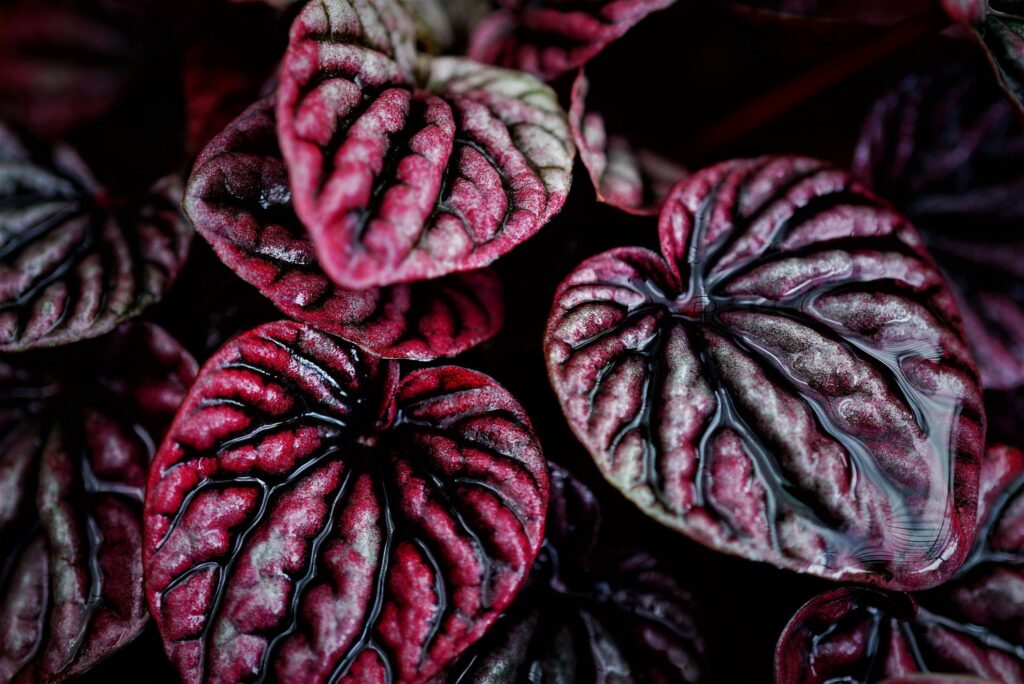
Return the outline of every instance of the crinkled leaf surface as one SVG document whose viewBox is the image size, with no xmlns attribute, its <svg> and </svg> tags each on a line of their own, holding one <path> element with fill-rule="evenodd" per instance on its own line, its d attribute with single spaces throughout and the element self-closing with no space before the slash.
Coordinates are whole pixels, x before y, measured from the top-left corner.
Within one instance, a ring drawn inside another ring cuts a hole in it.
<svg viewBox="0 0 1024 684">
<path fill-rule="evenodd" d="M 178 206 L 181 199 L 180 181 L 173 177 L 162 178 L 143 197 L 113 198 L 95 184 L 79 159 L 67 148 L 41 149 L 0 124 L 0 351 L 14 351 L 35 347 L 60 345 L 103 334 L 160 298 L 171 284 L 185 259 L 191 232 Z"/>
<path fill-rule="evenodd" d="M 875 104 L 865 122 L 854 160 L 854 172 L 911 218 L 951 282 L 958 297 L 968 339 L 979 366 L 985 389 L 1009 389 L 1024 383 L 1024 233 L 1020 230 L 1024 214 L 1024 131 L 1011 105 L 986 83 L 967 73 L 954 70 L 908 77 Z"/>
<path fill-rule="evenodd" d="M 840 589 L 813 599 L 795 615 L 780 640 L 776 656 L 777 682 L 876 682 L 892 676 L 918 672 L 964 673 L 1002 682 L 1024 682 L 1024 608 L 1018 598 L 1024 578 L 1024 496 L 1024 454 L 1018 450 L 999 446 L 990 448 L 986 456 L 979 495 L 979 530 L 974 549 L 956 576 L 944 586 L 913 595 L 887 595 L 864 589 Z"/>
<path fill-rule="evenodd" d="M 208 239 L 222 260 L 293 318 L 342 337 L 382 356 L 425 360 L 457 354 L 493 336 L 500 328 L 504 314 L 500 280 L 491 269 L 449 275 L 436 280 L 351 291 L 336 285 L 324 273 L 306 229 L 294 214 L 286 169 L 276 139 L 272 97 L 252 105 L 208 146 L 197 161 L 186 195 L 185 208 L 200 234 Z"/>
<path fill-rule="evenodd" d="M 468 55 L 482 62 L 527 71 L 548 81 L 583 65 L 651 13 L 669 7 L 676 0 L 501 0 L 502 8 L 490 14 L 477 25 L 471 37 Z"/>
<path fill-rule="evenodd" d="M 150 3 L 128 0 L 15 0 L 0 8 L 0 113 L 30 127 L 39 134 L 57 137 L 78 125 L 99 117 L 110 109 L 125 89 L 138 63 L 150 17 Z"/>
<path fill-rule="evenodd" d="M 427 680 L 478 639 L 518 592 L 541 546 L 548 492 L 547 469 L 528 420 L 517 402 L 489 377 L 454 366 L 418 370 L 397 381 L 397 366 L 307 326 L 281 321 L 263 325 L 231 341 L 206 363 L 157 455 L 147 488 L 145 565 L 150 606 L 170 655 L 185 681 L 379 682 Z"/>
<path fill-rule="evenodd" d="M 142 581 L 142 505 L 149 459 L 197 371 L 193 359 L 162 330 L 146 324 L 127 324 L 104 338 L 79 345 L 74 359 L 47 354 L 0 358 L 0 682 L 59 681 L 80 674 L 133 640 L 148 619 Z"/>
<path fill-rule="evenodd" d="M 985 425 L 976 371 L 962 336 L 954 300 L 911 224 L 841 171 L 807 158 L 770 157 L 721 163 L 682 181 L 668 198 L 659 222 L 663 256 L 641 248 L 619 248 L 584 261 L 558 287 L 544 343 L 549 376 L 571 427 L 608 479 L 650 516 L 715 549 L 799 571 L 896 588 L 916 588 L 938 584 L 957 568 L 973 539 L 977 478 Z"/>
<path fill-rule="evenodd" d="M 633 214 L 644 215 L 655 215 L 674 184 L 686 175 L 686 169 L 646 149 L 637 149 L 626 137 L 607 133 L 603 116 L 598 112 L 586 110 L 586 99 L 589 83 L 582 68 L 573 84 L 569 116 L 571 131 L 582 161 L 591 178 L 598 200 Z"/>
<path fill-rule="evenodd" d="M 439 682 L 457 683 L 484 682 L 491 684 L 594 682 L 628 681 L 632 682 L 673 683 L 702 681 L 703 642 L 695 621 L 693 602 L 660 561 L 635 549 L 621 548 L 613 554 L 602 553 L 598 547 L 600 509 L 590 490 L 558 466 L 551 466 L 552 490 L 545 547 L 532 575 L 532 583 L 482 641 L 470 651 Z"/>
<path fill-rule="evenodd" d="M 569 188 L 574 151 L 565 116 L 553 92 L 530 75 L 484 66 L 466 59 L 418 55 L 415 50 L 413 20 L 394 0 L 330 0 L 307 5 L 293 24 L 290 45 L 281 69 L 277 103 L 278 136 L 289 173 L 296 213 L 309 230 L 324 270 L 338 285 L 358 289 L 429 278 L 482 267 L 532 235 L 561 208 Z"/>
</svg>

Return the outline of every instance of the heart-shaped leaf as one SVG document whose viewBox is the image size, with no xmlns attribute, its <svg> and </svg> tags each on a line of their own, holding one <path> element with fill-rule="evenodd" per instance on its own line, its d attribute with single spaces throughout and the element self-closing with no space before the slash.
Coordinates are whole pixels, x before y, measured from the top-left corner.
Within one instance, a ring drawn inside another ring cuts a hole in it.
<svg viewBox="0 0 1024 684">
<path fill-rule="evenodd" d="M 663 257 L 641 248 L 621 248 L 593 257 L 576 268 L 557 290 L 544 341 L 549 375 L 570 425 L 610 481 L 650 516 L 713 548 L 803 572 L 897 588 L 919 588 L 939 583 L 957 568 L 973 539 L 977 478 L 985 425 L 977 374 L 962 335 L 954 300 L 912 226 L 841 171 L 809 158 L 771 157 L 722 163 L 691 176 L 675 188 L 659 217 Z"/>
<path fill-rule="evenodd" d="M 74 677 L 132 641 L 148 620 L 142 582 L 142 503 L 150 457 L 196 373 L 195 362 L 163 331 L 150 325 L 127 324 L 104 338 L 79 345 L 73 359 L 51 353 L 0 359 L 0 656 L 0 682 L 52 682 Z"/>
<path fill-rule="evenodd" d="M 676 0 L 501 0 L 502 8 L 492 13 L 477 25 L 471 37 L 468 55 L 482 62 L 526 71 L 548 80 L 582 66 L 651 13 L 672 5 Z"/>
<path fill-rule="evenodd" d="M 295 211 L 310 232 L 324 270 L 340 286 L 357 289 L 431 278 L 484 266 L 536 232 L 561 208 L 569 188 L 574 150 L 566 119 L 553 92 L 530 75 L 488 67 L 464 59 L 416 55 L 412 19 L 394 0 L 331 0 L 308 4 L 293 24 L 290 45 L 281 69 L 277 103 L 278 136 L 291 181 Z"/>
<path fill-rule="evenodd" d="M 126 88 L 139 63 L 152 15 L 150 3 L 127 0 L 13 0 L 0 8 L 0 113 L 46 136 L 59 137 L 76 127 L 108 112 Z"/>
<path fill-rule="evenodd" d="M 436 280 L 361 290 L 348 290 L 334 284 L 323 272 L 309 236 L 292 209 L 287 173 L 276 140 L 272 97 L 253 105 L 208 146 L 197 161 L 186 195 L 185 207 L 198 232 L 209 241 L 223 261 L 244 279 L 257 287 L 283 312 L 293 318 L 340 336 L 385 357 L 428 360 L 441 356 L 455 355 L 493 336 L 501 328 L 503 309 L 500 281 L 491 269 L 449 275 Z"/>
<path fill-rule="evenodd" d="M 1024 131 L 1010 104 L 994 88 L 968 73 L 955 70 L 907 77 L 875 104 L 864 124 L 853 165 L 855 173 L 881 195 L 894 202 L 919 228 L 930 250 L 954 286 L 964 320 L 965 329 L 986 389 L 1008 389 L 1024 384 L 1024 242 L 1019 225 L 1024 216 Z"/>
<path fill-rule="evenodd" d="M 533 573 L 532 584 L 479 644 L 469 651 L 439 682 L 462 683 L 515 684 L 519 682 L 599 682 L 620 681 L 662 683 L 702 682 L 703 642 L 696 625 L 691 597 L 672 577 L 668 568 L 651 556 L 631 548 L 618 548 L 614 554 L 603 553 L 599 543 L 599 507 L 591 491 L 561 468 L 551 466 L 551 503 L 547 518 L 547 538 L 544 550 Z"/>
<path fill-rule="evenodd" d="M 800 609 L 781 636 L 776 653 L 776 680 L 779 684 L 823 682 L 873 682 L 910 673 L 964 673 L 1002 682 L 1024 682 L 1024 609 L 1017 597 L 1024 578 L 1024 452 L 998 445 L 987 450 L 979 494 L 979 531 L 974 548 L 955 578 L 943 586 L 913 595 L 887 595 L 864 589 L 840 589 L 817 597 Z"/>
<path fill-rule="evenodd" d="M 81 161 L 68 149 L 44 150 L 17 136 L 12 130 L 0 124 L 0 351 L 14 351 L 35 347 L 60 345 L 109 332 L 120 322 L 135 315 L 162 296 L 173 281 L 185 259 L 191 232 L 178 206 L 181 198 L 180 182 L 172 176 L 158 181 L 142 198 L 112 198 L 95 185 Z"/>
<path fill-rule="evenodd" d="M 150 606 L 170 655 L 185 681 L 414 682 L 429 679 L 477 640 L 517 594 L 540 548 L 549 481 L 540 449 L 521 406 L 489 377 L 454 366 L 417 370 L 397 382 L 397 366 L 301 324 L 282 322 L 263 325 L 231 341 L 207 362 L 156 457 L 147 492 L 145 565 Z"/>
<path fill-rule="evenodd" d="M 586 112 L 586 98 L 589 87 L 585 72 L 581 69 L 572 87 L 569 117 L 571 130 L 582 161 L 588 171 L 599 201 L 609 204 L 632 214 L 643 215 L 655 215 L 674 184 L 687 174 L 684 168 L 646 149 L 637 149 L 625 137 L 607 133 L 603 116 L 599 112 Z"/>
</svg>

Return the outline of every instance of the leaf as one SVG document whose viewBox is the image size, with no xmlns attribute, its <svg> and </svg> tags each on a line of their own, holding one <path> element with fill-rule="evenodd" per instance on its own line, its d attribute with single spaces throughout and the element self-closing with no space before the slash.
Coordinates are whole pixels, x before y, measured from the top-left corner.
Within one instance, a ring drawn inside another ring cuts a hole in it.
<svg viewBox="0 0 1024 684">
<path fill-rule="evenodd" d="M 533 572 L 532 583 L 482 641 L 436 682 L 506 684 L 529 681 L 546 683 L 627 681 L 660 683 L 703 682 L 703 641 L 696 624 L 692 599 L 657 559 L 635 548 L 620 548 L 611 554 L 601 552 L 597 542 L 600 516 L 598 504 L 590 490 L 560 467 L 552 466 L 552 490 L 545 549 Z"/>
<path fill-rule="evenodd" d="M 977 360 L 985 389 L 1011 389 L 1024 383 L 1024 267 L 1024 244 L 1018 224 L 1024 216 L 1024 131 L 1010 104 L 974 75 L 953 69 L 935 73 L 909 76 L 875 103 L 863 126 L 853 165 L 855 173 L 909 216 L 954 287 L 964 319 L 967 338 Z"/>
<path fill-rule="evenodd" d="M 397 366 L 301 324 L 281 322 L 263 325 L 226 344 L 202 369 L 154 463 L 147 492 L 145 563 L 149 601 L 167 651 L 185 681 L 426 681 L 476 641 L 517 594 L 540 547 L 549 488 L 545 465 L 535 436 L 519 404 L 489 377 L 454 366 L 418 370 L 397 381 Z"/>
<path fill-rule="evenodd" d="M 140 61 L 151 18 L 148 3 L 123 0 L 15 0 L 0 7 L 0 114 L 18 122 L 47 137 L 60 137 L 79 125 L 99 118 L 110 110 L 127 87 Z"/>
<path fill-rule="evenodd" d="M 359 289 L 433 278 L 486 265 L 535 233 L 561 208 L 569 188 L 574 150 L 567 124 L 554 92 L 529 75 L 486 67 L 465 59 L 416 55 L 412 19 L 392 0 L 332 0 L 307 5 L 293 25 L 290 45 L 281 69 L 277 103 L 278 136 L 290 177 L 296 213 L 309 230 L 324 270 L 340 286 Z"/>
<path fill-rule="evenodd" d="M 77 156 L 67 149 L 39 150 L 0 123 L 0 351 L 17 351 L 35 347 L 60 345 L 104 334 L 161 298 L 172 283 L 185 259 L 191 233 L 177 206 L 181 196 L 180 183 L 172 176 L 157 181 L 143 197 L 114 198 L 96 185 Z"/>
<path fill-rule="evenodd" d="M 582 161 L 588 171 L 599 201 L 609 204 L 629 213 L 639 215 L 655 215 L 674 184 L 687 175 L 686 169 L 646 149 L 636 149 L 624 136 L 607 134 L 603 116 L 597 112 L 587 112 L 585 108 L 589 83 L 582 68 L 574 81 L 571 95 L 572 101 L 569 116 L 571 132 Z"/>
<path fill-rule="evenodd" d="M 249 283 L 255 286 L 288 316 L 344 338 L 385 357 L 425 360 L 458 354 L 494 336 L 503 324 L 503 302 L 499 277 L 491 270 L 453 274 L 440 279 L 357 291 L 336 286 L 324 273 L 310 238 L 293 211 L 286 169 L 276 141 L 272 97 L 254 104 L 209 145 L 197 161 L 186 195 L 185 208 L 198 232 L 209 241 L 223 261 Z"/>
<path fill-rule="evenodd" d="M 931 9 L 934 0 L 901 0 L 895 3 L 888 0 L 727 0 L 727 5 L 733 10 L 745 15 L 771 17 L 784 22 L 807 19 L 819 22 L 822 30 L 826 24 L 860 24 L 868 26 L 886 26 L 895 24 Z M 958 0 L 942 0 L 946 2 L 955 2 Z"/>
<path fill-rule="evenodd" d="M 148 619 L 142 585 L 142 507 L 145 478 L 154 444 L 159 441 L 196 370 L 195 363 L 163 330 L 147 324 L 127 324 L 105 338 L 80 345 L 74 360 L 49 354 L 0 359 L 0 535 L 0 680 L 7 682 L 58 682 L 80 674 L 135 639 Z"/>
<path fill-rule="evenodd" d="M 793 682 L 874 682 L 915 672 L 965 674 L 1000 682 L 1024 682 L 1024 636 L 1020 628 L 1024 610 L 1016 598 L 1022 579 L 1024 512 L 1024 452 L 997 445 L 987 450 L 979 494 L 979 531 L 971 554 L 953 579 L 943 586 L 913 595 L 886 595 L 863 589 L 842 588 L 815 598 L 797 612 L 780 639 L 776 654 L 776 681 L 782 684 Z M 971 681 L 962 677 L 950 681 Z"/>
<path fill-rule="evenodd" d="M 468 54 L 474 59 L 486 63 L 530 72 L 548 81 L 582 66 L 650 14 L 674 4 L 675 0 L 501 0 L 502 8 L 493 12 L 477 25 L 472 34 Z"/>
<path fill-rule="evenodd" d="M 976 371 L 963 338 L 953 298 L 910 224 L 843 173 L 815 160 L 792 156 L 724 162 L 691 176 L 674 189 L 659 217 L 663 257 L 641 248 L 620 248 L 585 260 L 558 286 L 544 344 L 549 376 L 570 426 L 608 479 L 648 515 L 714 549 L 793 570 L 893 588 L 918 588 L 939 583 L 956 569 L 973 539 L 974 502 L 985 423 Z"/>
</svg>

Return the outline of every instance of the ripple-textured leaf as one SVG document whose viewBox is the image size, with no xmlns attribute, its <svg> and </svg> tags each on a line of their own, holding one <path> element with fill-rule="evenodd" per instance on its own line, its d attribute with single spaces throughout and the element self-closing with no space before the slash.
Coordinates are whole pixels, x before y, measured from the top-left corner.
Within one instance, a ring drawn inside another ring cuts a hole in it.
<svg viewBox="0 0 1024 684">
<path fill-rule="evenodd" d="M 351 291 L 336 285 L 324 274 L 309 236 L 292 209 L 287 173 L 277 144 L 272 97 L 252 105 L 204 150 L 197 162 L 186 194 L 185 207 L 198 232 L 209 241 L 223 261 L 293 318 L 342 337 L 385 357 L 428 360 L 461 352 L 493 336 L 500 328 L 504 314 L 500 282 L 493 270 L 459 273 L 428 281 Z"/>
<path fill-rule="evenodd" d="M 1017 598 L 1024 579 L 1022 564 L 1024 557 L 1024 452 L 997 445 L 986 453 L 979 496 L 979 527 L 975 547 L 952 581 L 929 591 L 909 595 L 887 595 L 864 589 L 839 589 L 813 599 L 794 616 L 779 642 L 776 655 L 776 680 L 781 684 L 841 681 L 855 683 L 872 682 L 916 672 L 965 674 L 1001 682 L 1024 682 L 1024 609 Z"/>
<path fill-rule="evenodd" d="M 295 211 L 310 232 L 324 270 L 340 286 L 357 289 L 431 278 L 484 266 L 538 231 L 562 206 L 569 188 L 574 149 L 566 120 L 553 91 L 528 74 L 487 67 L 466 59 L 417 55 L 413 20 L 394 0 L 331 0 L 308 4 L 293 24 L 290 45 L 281 68 L 277 104 L 278 136 L 291 181 Z"/>
<path fill-rule="evenodd" d="M 1024 240 L 1019 227 L 1024 215 L 1024 131 L 1011 104 L 993 87 L 967 72 L 953 70 L 908 76 L 875 104 L 864 124 L 853 165 L 855 173 L 880 194 L 896 204 L 920 229 L 929 249 L 954 285 L 964 319 L 965 329 L 986 389 L 1011 389 L 1024 383 Z"/>
<path fill-rule="evenodd" d="M 771 157 L 722 163 L 680 182 L 668 199 L 659 220 L 663 256 L 638 248 L 621 248 L 593 257 L 576 268 L 558 288 L 544 341 L 549 375 L 570 425 L 609 480 L 650 516 L 713 548 L 798 571 L 898 588 L 919 588 L 940 583 L 958 567 L 973 539 L 977 479 L 985 426 L 977 373 L 964 341 L 952 295 L 910 223 L 842 172 L 806 158 Z"/>
<path fill-rule="evenodd" d="M 79 675 L 136 638 L 148 619 L 142 581 L 142 505 L 149 459 L 197 371 L 193 359 L 162 330 L 145 324 L 126 324 L 107 337 L 80 345 L 74 360 L 49 354 L 0 359 L 0 603 L 0 682 L 53 682 Z"/>
<path fill-rule="evenodd" d="M 643 215 L 656 215 L 672 186 L 686 175 L 686 169 L 646 149 L 637 149 L 625 136 L 607 133 L 604 118 L 599 112 L 586 110 L 586 99 L 589 86 L 585 73 L 581 68 L 573 85 L 569 115 L 571 131 L 581 159 L 589 174 L 599 201 L 609 204 L 632 214 Z"/>
<path fill-rule="evenodd" d="M 547 80 L 582 66 L 650 14 L 674 4 L 675 0 L 501 0 L 501 8 L 491 13 L 474 28 L 468 54 L 481 62 L 527 71 Z"/>
<path fill-rule="evenodd" d="M 349 682 L 426 681 L 477 640 L 517 594 L 540 548 L 548 490 L 547 469 L 527 418 L 516 401 L 490 378 L 455 366 L 417 370 L 398 381 L 396 366 L 300 323 L 282 322 L 263 325 L 226 344 L 202 369 L 153 465 L 147 496 L 145 563 L 149 601 L 169 654 L 186 682 L 215 681 Z"/>
<path fill-rule="evenodd" d="M 15 351 L 35 347 L 61 345 L 108 332 L 120 322 L 135 315 L 160 298 L 173 281 L 185 260 L 191 232 L 178 206 L 181 198 L 180 182 L 174 176 L 158 180 L 143 197 L 114 198 L 97 186 L 80 160 L 67 148 L 41 149 L 0 124 L 0 351 Z"/>
</svg>

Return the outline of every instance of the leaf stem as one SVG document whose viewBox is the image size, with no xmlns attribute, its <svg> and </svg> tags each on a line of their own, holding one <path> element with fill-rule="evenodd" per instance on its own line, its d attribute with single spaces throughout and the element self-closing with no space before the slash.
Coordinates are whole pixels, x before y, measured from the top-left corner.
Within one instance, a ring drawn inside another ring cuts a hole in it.
<svg viewBox="0 0 1024 684">
<path fill-rule="evenodd" d="M 853 48 L 833 59 L 826 61 L 761 95 L 706 129 L 693 142 L 692 149 L 700 154 L 741 138 L 798 106 L 809 99 L 922 37 L 945 26 L 950 21 L 939 10 L 931 9 L 902 21 L 887 32 Z"/>
</svg>

